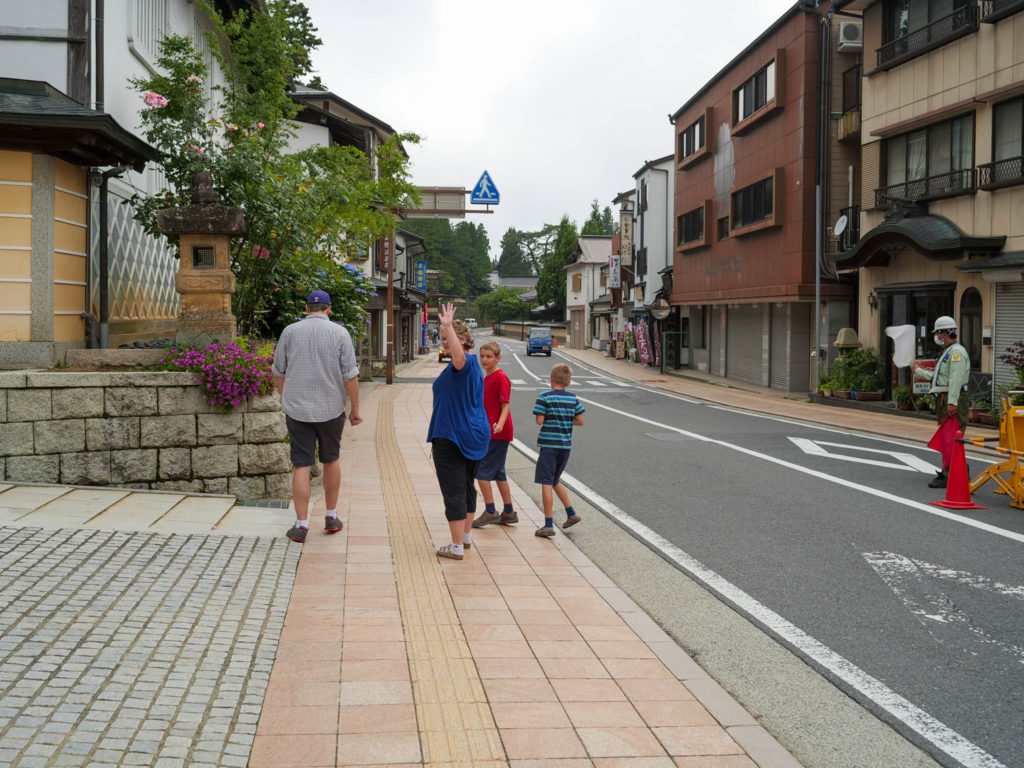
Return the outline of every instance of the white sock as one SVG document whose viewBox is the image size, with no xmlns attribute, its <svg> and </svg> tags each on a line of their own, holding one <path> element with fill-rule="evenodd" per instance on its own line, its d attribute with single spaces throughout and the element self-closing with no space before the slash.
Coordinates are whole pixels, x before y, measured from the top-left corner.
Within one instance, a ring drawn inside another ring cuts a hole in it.
<svg viewBox="0 0 1024 768">
<path fill-rule="evenodd" d="M 463 539 L 463 544 L 467 544 L 472 542 L 472 539 L 471 532 L 464 532 Z"/>
<path fill-rule="evenodd" d="M 450 548 L 452 553 L 462 555 L 464 554 L 464 544 L 457 544 L 451 543 Z"/>
<path fill-rule="evenodd" d="M 296 521 L 296 525 L 301 528 L 308 528 L 309 526 L 309 521 L 308 519 L 306 520 L 298 520 Z"/>
<path fill-rule="evenodd" d="M 325 514 L 327 518 L 328 517 L 332 517 L 336 518 L 337 514 L 336 510 L 330 509 L 332 510 L 326 510 Z"/>
</svg>

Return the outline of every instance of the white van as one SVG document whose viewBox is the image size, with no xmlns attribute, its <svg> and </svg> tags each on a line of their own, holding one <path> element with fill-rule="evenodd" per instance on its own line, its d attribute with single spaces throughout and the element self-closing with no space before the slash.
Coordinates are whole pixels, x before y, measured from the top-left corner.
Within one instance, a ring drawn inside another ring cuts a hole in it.
<svg viewBox="0 0 1024 768">
<path fill-rule="evenodd" d="M 477 328 L 478 326 L 477 320 L 474 318 L 465 318 L 466 325 L 470 328 Z"/>
</svg>

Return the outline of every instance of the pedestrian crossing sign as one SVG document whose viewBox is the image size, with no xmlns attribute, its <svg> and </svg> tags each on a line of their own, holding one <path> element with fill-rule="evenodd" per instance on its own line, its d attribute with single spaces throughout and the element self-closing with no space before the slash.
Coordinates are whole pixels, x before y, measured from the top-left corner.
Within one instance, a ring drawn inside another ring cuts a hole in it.
<svg viewBox="0 0 1024 768">
<path fill-rule="evenodd" d="M 498 204 L 500 201 L 500 195 L 487 171 L 485 170 L 476 185 L 472 190 L 470 203 L 474 204 Z"/>
</svg>

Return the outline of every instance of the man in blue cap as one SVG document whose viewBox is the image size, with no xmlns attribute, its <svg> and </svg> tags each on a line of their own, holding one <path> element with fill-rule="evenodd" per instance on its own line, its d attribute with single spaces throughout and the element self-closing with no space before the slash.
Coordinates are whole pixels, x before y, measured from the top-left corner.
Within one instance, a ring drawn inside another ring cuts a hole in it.
<svg viewBox="0 0 1024 768">
<path fill-rule="evenodd" d="M 272 370 L 285 415 L 290 440 L 293 469 L 292 488 L 297 523 L 285 534 L 292 540 L 303 544 L 308 532 L 311 489 L 311 472 L 317 445 L 323 469 L 323 484 L 325 495 L 325 531 L 333 534 L 344 527 L 336 511 L 340 488 L 340 443 L 344 425 L 346 400 L 350 401 L 349 422 L 354 426 L 360 424 L 358 370 L 353 343 L 347 329 L 329 319 L 331 300 L 326 292 L 316 289 L 307 297 L 305 318 L 289 325 L 283 330 L 276 348 Z"/>
</svg>

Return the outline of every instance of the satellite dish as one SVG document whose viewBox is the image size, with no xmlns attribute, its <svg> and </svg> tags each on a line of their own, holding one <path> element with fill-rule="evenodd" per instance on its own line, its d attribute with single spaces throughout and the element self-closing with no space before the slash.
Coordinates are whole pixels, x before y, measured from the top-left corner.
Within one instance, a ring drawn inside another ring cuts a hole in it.
<svg viewBox="0 0 1024 768">
<path fill-rule="evenodd" d="M 848 220 L 847 215 L 841 215 L 835 223 L 833 227 L 833 234 L 838 237 L 844 232 L 847 226 Z"/>
</svg>

